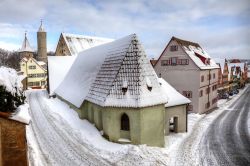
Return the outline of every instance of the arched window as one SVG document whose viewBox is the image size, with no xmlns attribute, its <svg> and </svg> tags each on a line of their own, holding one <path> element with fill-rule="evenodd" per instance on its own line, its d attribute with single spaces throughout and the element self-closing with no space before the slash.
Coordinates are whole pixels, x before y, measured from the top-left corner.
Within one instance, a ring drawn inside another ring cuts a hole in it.
<svg viewBox="0 0 250 166">
<path fill-rule="evenodd" d="M 130 129 L 129 121 L 129 117 L 127 116 L 128 115 L 124 113 L 121 117 L 121 130 L 129 131 Z"/>
</svg>

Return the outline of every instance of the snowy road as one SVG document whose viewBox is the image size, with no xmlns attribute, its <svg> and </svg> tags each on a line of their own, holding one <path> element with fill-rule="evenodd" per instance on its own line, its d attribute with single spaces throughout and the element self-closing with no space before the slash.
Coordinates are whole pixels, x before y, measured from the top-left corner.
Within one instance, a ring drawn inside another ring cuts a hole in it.
<svg viewBox="0 0 250 166">
<path fill-rule="evenodd" d="M 182 166 L 186 165 L 193 166 L 203 165 L 204 166 L 243 166 L 250 165 L 250 127 L 249 123 L 250 119 L 250 85 L 246 89 L 242 91 L 237 95 L 232 98 L 227 102 L 223 104 L 217 109 L 211 113 L 204 116 L 194 125 L 191 132 L 188 137 L 184 139 L 178 147 L 173 151 L 173 155 L 171 156 L 170 165 Z"/>
<path fill-rule="evenodd" d="M 61 165 L 59 166 L 68 165 L 66 166 L 73 165 L 109 165 L 111 164 L 101 158 L 97 158 L 97 156 L 88 149 L 81 144 L 78 143 L 77 139 L 70 133 L 70 129 L 67 129 L 67 125 L 61 126 L 65 124 L 59 124 L 57 120 L 50 116 L 49 110 L 43 102 L 41 96 L 47 95 L 45 91 L 34 91 L 28 94 L 28 99 L 30 106 L 30 112 L 32 119 L 32 123 L 29 125 L 32 129 L 33 134 L 39 147 L 43 157 L 42 161 L 38 164 L 33 164 L 37 161 L 30 161 L 32 165 Z"/>
<path fill-rule="evenodd" d="M 210 126 L 205 133 L 200 143 L 199 150 L 201 155 L 200 160 L 201 165 L 221 165 L 232 166 L 230 165 L 245 166 L 250 165 L 250 134 L 248 130 L 248 120 L 250 112 L 250 87 L 248 87 L 244 94 L 229 107 L 217 118 L 215 120 Z"/>
</svg>

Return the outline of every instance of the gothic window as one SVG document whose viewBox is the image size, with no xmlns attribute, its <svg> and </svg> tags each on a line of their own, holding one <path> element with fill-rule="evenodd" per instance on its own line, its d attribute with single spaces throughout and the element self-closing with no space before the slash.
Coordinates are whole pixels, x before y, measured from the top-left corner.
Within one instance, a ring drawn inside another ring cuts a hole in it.
<svg viewBox="0 0 250 166">
<path fill-rule="evenodd" d="M 130 129 L 129 121 L 129 117 L 127 116 L 128 115 L 124 113 L 121 117 L 121 130 L 129 131 Z"/>
</svg>

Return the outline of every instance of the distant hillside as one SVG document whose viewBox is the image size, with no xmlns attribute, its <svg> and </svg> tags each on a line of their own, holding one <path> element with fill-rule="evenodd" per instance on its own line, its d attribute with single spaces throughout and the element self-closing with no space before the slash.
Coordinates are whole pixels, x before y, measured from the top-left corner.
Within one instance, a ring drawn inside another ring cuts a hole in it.
<svg viewBox="0 0 250 166">
<path fill-rule="evenodd" d="M 18 71 L 20 67 L 19 65 L 20 59 L 19 53 L 16 51 L 11 51 L 5 50 L 1 48 L 0 49 L 0 66 L 4 66 L 16 69 Z M 50 56 L 54 56 L 55 54 L 55 53 L 50 51 L 50 52 L 47 53 L 49 57 Z M 34 57 L 36 60 L 37 54 L 37 52 L 34 52 Z"/>
<path fill-rule="evenodd" d="M 0 66 L 4 66 L 16 69 L 17 71 L 19 68 L 19 64 L 20 58 L 18 52 L 14 51 L 8 51 L 0 48 Z"/>
</svg>

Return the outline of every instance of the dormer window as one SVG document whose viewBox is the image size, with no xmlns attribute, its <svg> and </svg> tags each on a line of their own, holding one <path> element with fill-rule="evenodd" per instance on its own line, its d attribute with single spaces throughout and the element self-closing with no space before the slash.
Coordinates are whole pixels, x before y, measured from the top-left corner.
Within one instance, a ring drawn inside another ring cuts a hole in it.
<svg viewBox="0 0 250 166">
<path fill-rule="evenodd" d="M 152 83 L 148 77 L 146 77 L 146 82 L 147 88 L 150 92 L 152 89 Z"/>
<path fill-rule="evenodd" d="M 210 65 L 210 58 L 207 58 L 205 62 L 206 65 Z"/>
<path fill-rule="evenodd" d="M 170 45 L 170 50 L 171 52 L 178 51 L 178 46 L 176 45 L 172 45 L 171 47 Z"/>
<path fill-rule="evenodd" d="M 128 84 L 126 80 L 124 80 L 122 84 L 122 89 L 123 95 L 125 95 L 127 91 L 128 87 Z"/>
</svg>

